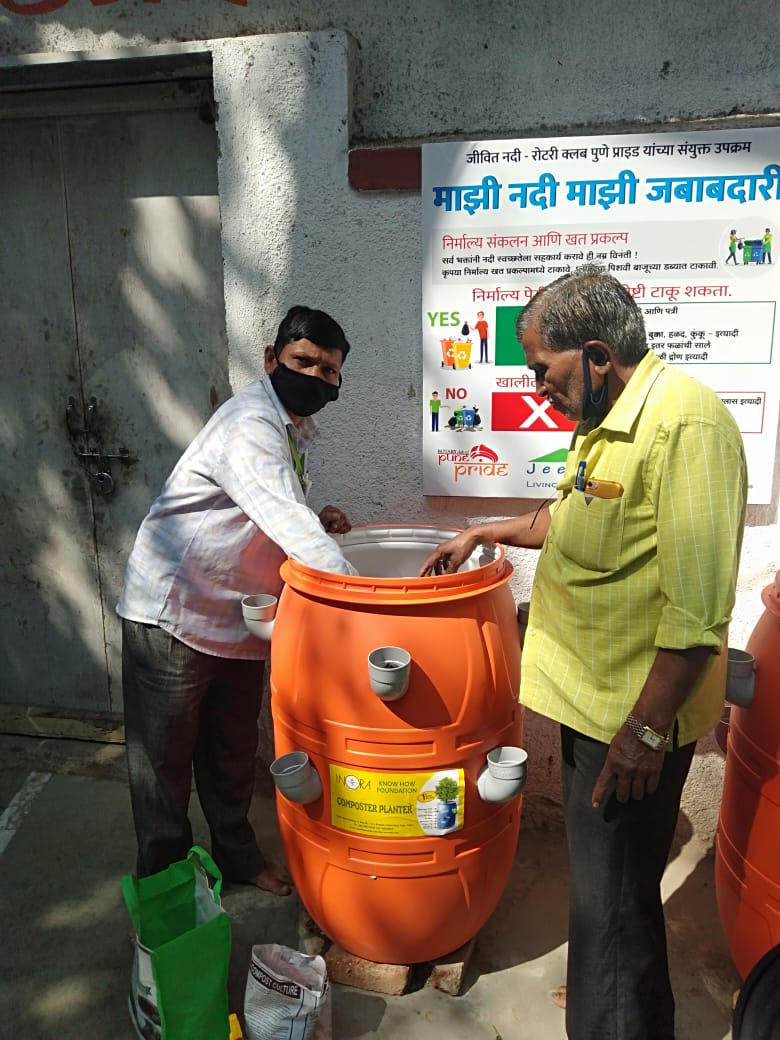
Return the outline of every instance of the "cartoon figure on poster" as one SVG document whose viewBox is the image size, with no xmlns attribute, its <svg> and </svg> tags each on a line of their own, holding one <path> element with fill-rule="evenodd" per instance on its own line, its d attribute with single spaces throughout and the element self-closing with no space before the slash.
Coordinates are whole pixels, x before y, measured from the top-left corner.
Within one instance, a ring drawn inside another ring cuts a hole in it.
<svg viewBox="0 0 780 1040">
<path fill-rule="evenodd" d="M 477 319 L 473 326 L 467 325 L 464 327 L 470 331 L 472 327 L 476 330 L 480 341 L 480 353 L 478 363 L 489 363 L 488 350 L 488 322 L 486 321 L 484 311 L 477 311 Z"/>
<path fill-rule="evenodd" d="M 763 252 L 762 257 L 762 264 L 767 260 L 770 265 L 772 262 L 772 234 L 771 229 L 767 227 L 763 236 L 762 241 Z"/>
<path fill-rule="evenodd" d="M 732 263 L 734 267 L 740 266 L 737 255 L 741 255 L 742 266 L 752 265 L 762 265 L 767 262 L 771 264 L 772 232 L 770 228 L 765 228 L 762 234 L 753 231 L 753 238 L 743 234 L 738 234 L 737 230 L 732 228 L 729 233 L 728 253 L 724 262 L 724 266 Z"/>
<path fill-rule="evenodd" d="M 736 229 L 732 229 L 729 234 L 729 252 L 724 262 L 727 263 L 732 262 L 736 267 L 737 263 L 737 259 L 736 256 L 739 243 L 738 241 Z"/>
<path fill-rule="evenodd" d="M 442 403 L 438 391 L 432 391 L 431 398 L 429 402 L 429 409 L 431 420 L 431 432 L 439 432 L 439 413 L 442 408 L 449 410 L 451 407 Z"/>
</svg>

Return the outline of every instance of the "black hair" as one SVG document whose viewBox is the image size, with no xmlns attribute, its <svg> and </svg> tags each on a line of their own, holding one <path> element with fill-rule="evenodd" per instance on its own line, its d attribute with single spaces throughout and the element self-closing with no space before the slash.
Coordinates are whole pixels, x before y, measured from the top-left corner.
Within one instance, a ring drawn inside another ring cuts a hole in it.
<svg viewBox="0 0 780 1040">
<path fill-rule="evenodd" d="M 321 348 L 329 350 L 334 349 L 340 351 L 344 360 L 351 348 L 340 325 L 324 311 L 302 306 L 292 306 L 279 326 L 273 348 L 276 358 L 287 344 L 303 339 L 307 339 Z"/>
</svg>

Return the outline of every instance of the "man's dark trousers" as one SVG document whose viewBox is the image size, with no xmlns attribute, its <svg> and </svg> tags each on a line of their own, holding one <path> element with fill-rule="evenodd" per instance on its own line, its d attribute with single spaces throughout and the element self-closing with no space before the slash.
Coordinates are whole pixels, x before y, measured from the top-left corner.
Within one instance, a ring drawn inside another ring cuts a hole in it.
<svg viewBox="0 0 780 1040">
<path fill-rule="evenodd" d="M 566 1024 L 569 1040 L 674 1040 L 674 1001 L 668 974 L 666 936 L 660 886 L 675 830 L 682 791 L 695 750 L 695 743 L 664 754 L 664 764 L 657 792 L 643 799 L 620 804 L 612 793 L 597 810 L 592 807 L 592 790 L 606 759 L 608 745 L 561 726 L 563 800 L 570 866 L 570 901 L 567 981 Z"/>
<path fill-rule="evenodd" d="M 258 735 L 257 724 L 263 691 L 264 661 L 217 658 L 189 647 L 159 627 L 123 620 L 123 685 L 127 758 L 132 807 L 138 843 L 138 877 L 155 873 L 187 855 L 193 839 L 187 812 L 193 772 L 200 802 L 210 830 L 212 855 L 226 880 L 246 881 L 260 873 L 266 866 L 247 816 L 254 791 Z"/>
</svg>

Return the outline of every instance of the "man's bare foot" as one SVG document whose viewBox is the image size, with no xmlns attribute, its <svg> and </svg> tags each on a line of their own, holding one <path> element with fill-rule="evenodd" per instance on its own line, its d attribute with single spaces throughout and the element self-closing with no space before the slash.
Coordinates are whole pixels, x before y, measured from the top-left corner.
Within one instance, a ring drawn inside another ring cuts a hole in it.
<svg viewBox="0 0 780 1040">
<path fill-rule="evenodd" d="M 267 863 L 265 869 L 254 877 L 249 879 L 249 883 L 253 884 L 260 889 L 279 896 L 289 896 L 293 890 L 292 879 L 284 866 L 271 863 Z"/>
<path fill-rule="evenodd" d="M 558 1007 L 565 1010 L 566 1006 L 566 985 L 561 985 L 556 990 L 552 991 L 551 996 L 552 1002 Z"/>
</svg>

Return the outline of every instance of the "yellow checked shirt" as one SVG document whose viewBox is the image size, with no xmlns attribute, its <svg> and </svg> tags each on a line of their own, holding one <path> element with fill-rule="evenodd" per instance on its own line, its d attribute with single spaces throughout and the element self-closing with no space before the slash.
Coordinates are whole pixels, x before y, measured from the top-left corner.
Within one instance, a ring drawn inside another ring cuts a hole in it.
<svg viewBox="0 0 780 1040">
<path fill-rule="evenodd" d="M 601 741 L 610 742 L 635 703 L 659 648 L 722 647 L 733 605 L 746 506 L 747 476 L 742 438 L 732 416 L 712 390 L 661 361 L 648 350 L 605 419 L 596 427 L 593 420 L 578 425 L 537 567 L 522 655 L 520 701 L 531 709 Z M 712 664 L 678 713 L 680 747 L 708 732 L 718 722 L 724 701 L 724 670 Z M 574 487 L 579 462 L 585 461 L 585 480 L 617 482 L 624 489 L 616 498 L 599 498 Z"/>
</svg>

